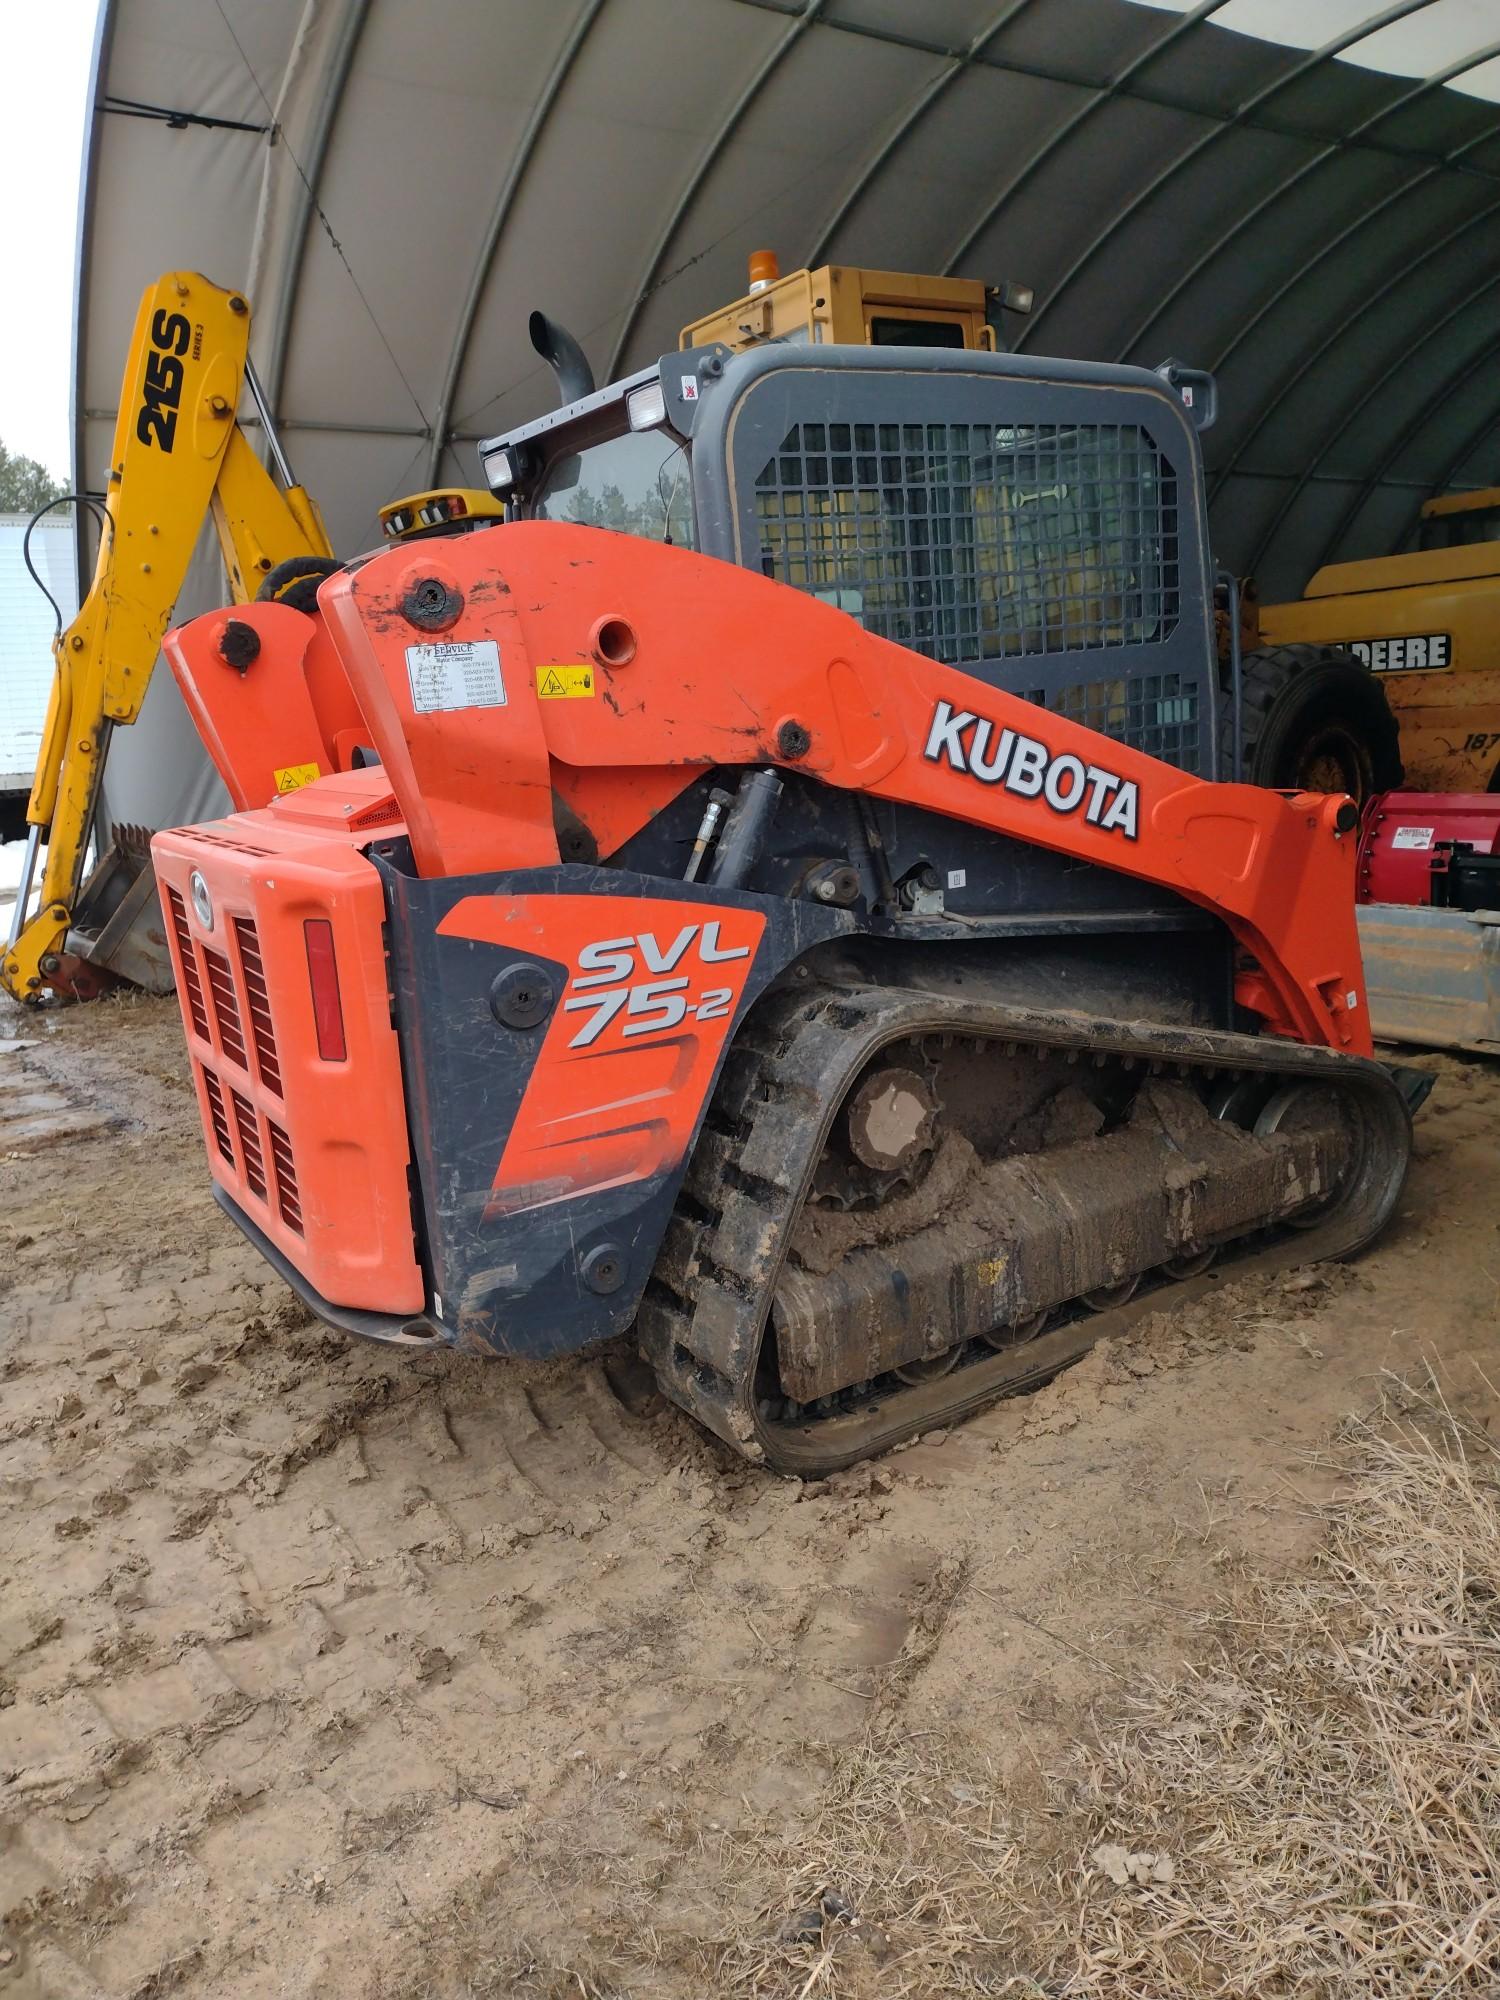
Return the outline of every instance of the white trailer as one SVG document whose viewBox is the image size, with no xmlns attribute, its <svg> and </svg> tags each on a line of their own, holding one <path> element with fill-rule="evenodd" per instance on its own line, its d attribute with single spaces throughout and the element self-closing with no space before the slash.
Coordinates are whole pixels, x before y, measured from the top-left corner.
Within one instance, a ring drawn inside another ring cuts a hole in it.
<svg viewBox="0 0 1500 2000">
<path fill-rule="evenodd" d="M 40 746 L 53 670 L 52 641 L 56 622 L 52 608 L 26 568 L 23 551 L 28 515 L 0 512 L 0 799 L 9 822 L 18 796 L 22 812 L 31 786 Z M 30 540 L 31 562 L 57 603 L 64 626 L 71 622 L 78 608 L 74 530 L 70 512 L 60 509 L 38 521 Z"/>
<path fill-rule="evenodd" d="M 24 566 L 23 545 L 28 515 L 0 512 L 0 811 L 8 833 L 29 795 L 40 745 L 53 669 L 54 612 Z M 60 509 L 38 522 L 30 541 L 31 561 L 59 606 L 64 626 L 76 615 L 78 603 L 73 526 L 70 511 Z"/>
</svg>

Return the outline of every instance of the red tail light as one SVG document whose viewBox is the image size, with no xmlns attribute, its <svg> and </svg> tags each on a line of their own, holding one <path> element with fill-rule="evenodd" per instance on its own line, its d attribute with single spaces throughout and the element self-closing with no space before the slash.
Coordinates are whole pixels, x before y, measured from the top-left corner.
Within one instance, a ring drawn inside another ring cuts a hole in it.
<svg viewBox="0 0 1500 2000">
<path fill-rule="evenodd" d="M 330 920 L 305 921 L 304 931 L 319 1054 L 324 1061 L 341 1062 L 347 1059 L 347 1048 L 334 945 L 333 928 Z"/>
</svg>

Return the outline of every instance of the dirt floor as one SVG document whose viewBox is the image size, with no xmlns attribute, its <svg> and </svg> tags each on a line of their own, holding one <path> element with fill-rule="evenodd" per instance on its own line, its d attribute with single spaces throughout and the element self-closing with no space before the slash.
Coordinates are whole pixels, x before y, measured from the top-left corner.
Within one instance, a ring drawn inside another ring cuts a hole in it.
<svg viewBox="0 0 1500 2000">
<path fill-rule="evenodd" d="M 1311 1457 L 1397 1373 L 1432 1371 L 1456 1410 L 1487 1418 L 1500 1286 L 1495 1179 L 1500 1067 L 1440 1058 L 1400 1219 L 1359 1265 L 1228 1284 L 1174 1315 L 1157 1314 L 1047 1389 L 823 1484 L 777 1481 L 733 1462 L 673 1410 L 616 1396 L 609 1356 L 547 1367 L 385 1355 L 319 1329 L 211 1204 L 174 1003 L 132 1000 L 38 1017 L 1 1010 L 0 1197 L 0 1994 L 22 1996 L 362 1996 L 821 1994 L 819 1890 L 856 1900 L 877 1808 L 903 1829 L 905 1922 L 919 1921 L 925 1830 L 998 1808 L 1035 1818 L 1034 1849 L 996 1848 L 994 1867 L 1069 1874 L 1086 1860 L 1051 1772 L 1121 1693 L 1197 1658 L 1204 1614 L 1238 1566 L 1274 1571 L 1304 1562 L 1336 1473 Z M 961 1980 L 914 1986 L 872 1931 L 863 1992 L 1060 1993 L 1010 1944 L 969 1938 Z M 830 1826 L 848 1842 L 847 1871 L 815 1880 L 824 1859 Z"/>
</svg>

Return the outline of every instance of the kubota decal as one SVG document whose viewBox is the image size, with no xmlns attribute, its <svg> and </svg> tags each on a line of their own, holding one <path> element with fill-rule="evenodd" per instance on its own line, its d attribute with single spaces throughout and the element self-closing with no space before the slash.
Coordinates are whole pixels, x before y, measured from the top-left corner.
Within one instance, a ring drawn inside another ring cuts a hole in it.
<svg viewBox="0 0 1500 2000">
<path fill-rule="evenodd" d="M 950 767 L 988 785 L 1000 785 L 1017 796 L 1040 799 L 1054 812 L 1064 817 L 1082 808 L 1085 821 L 1105 831 L 1117 831 L 1132 842 L 1138 836 L 1139 794 L 1138 783 L 1068 752 L 1054 754 L 1042 741 L 1010 728 L 998 728 L 990 719 L 970 711 L 956 709 L 942 698 L 936 704 L 923 754 L 931 762 L 947 761 Z"/>
</svg>

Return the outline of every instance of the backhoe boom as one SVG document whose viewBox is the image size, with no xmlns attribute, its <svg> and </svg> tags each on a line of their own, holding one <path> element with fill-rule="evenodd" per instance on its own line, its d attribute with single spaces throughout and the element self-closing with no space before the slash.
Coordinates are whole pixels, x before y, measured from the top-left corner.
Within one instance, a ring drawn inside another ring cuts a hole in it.
<svg viewBox="0 0 1500 2000">
<path fill-rule="evenodd" d="M 39 760 L 27 811 L 32 863 L 45 840 L 46 858 L 38 902 L 30 911 L 31 869 L 19 889 L 8 947 L 0 964 L 0 984 L 18 1000 L 37 1000 L 46 989 L 87 998 L 106 982 L 135 912 L 127 908 L 140 868 L 107 849 L 86 884 L 84 870 L 111 729 L 135 722 L 206 516 L 211 514 L 235 602 L 249 601 L 274 565 L 295 555 L 333 555 L 315 503 L 300 486 L 280 487 L 258 460 L 236 418 L 247 376 L 250 309 L 244 295 L 218 287 L 194 272 L 163 275 L 141 299 L 125 369 L 104 501 L 105 519 L 91 588 L 76 617 L 54 640 L 55 671 Z M 149 881 L 134 899 L 144 920 L 156 923 Z M 163 987 L 171 980 L 163 941 L 153 953 Z M 139 978 L 142 940 L 137 938 L 131 966 Z"/>
</svg>

